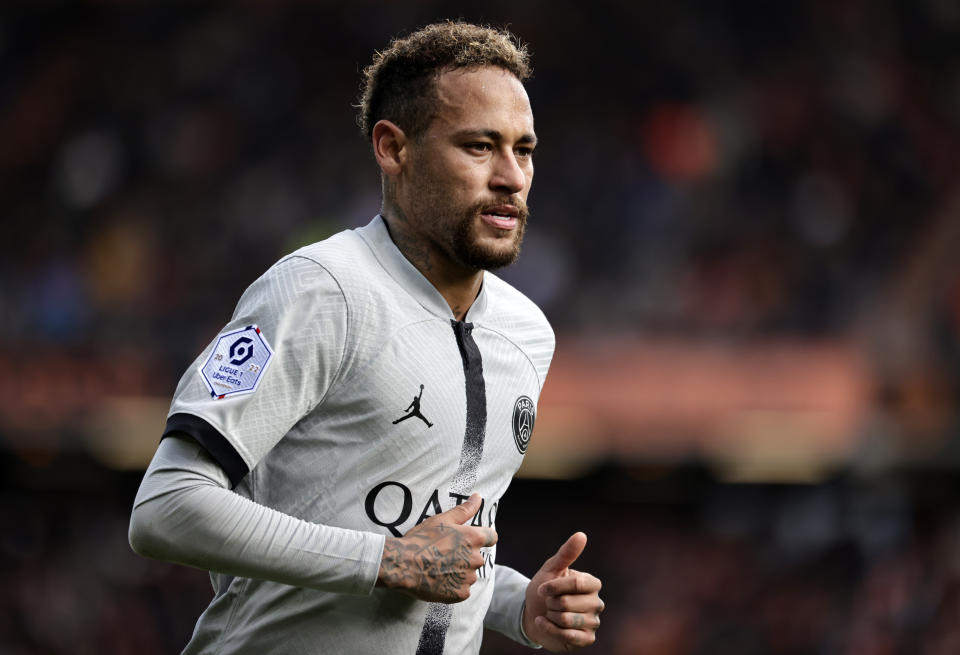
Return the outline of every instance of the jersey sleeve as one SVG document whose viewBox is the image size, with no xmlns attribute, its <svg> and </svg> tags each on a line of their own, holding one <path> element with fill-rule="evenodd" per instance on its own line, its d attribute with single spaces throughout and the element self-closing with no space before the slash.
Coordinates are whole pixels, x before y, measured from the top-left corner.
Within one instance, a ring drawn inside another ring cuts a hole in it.
<svg viewBox="0 0 960 655">
<path fill-rule="evenodd" d="M 144 477 L 134 503 L 129 532 L 131 546 L 142 555 L 236 576 L 266 579 L 291 585 L 339 593 L 369 595 L 376 584 L 385 536 L 308 522 L 256 503 L 226 488 L 228 482 L 221 468 L 198 443 L 179 435 L 172 435 L 161 443 Z"/>
<path fill-rule="evenodd" d="M 513 640 L 532 648 L 542 648 L 539 644 L 529 639 L 524 632 L 522 624 L 526 588 L 530 581 L 526 576 L 509 567 L 498 564 L 495 567 L 494 590 L 490 605 L 484 618 L 484 627 L 501 633 Z"/>
<path fill-rule="evenodd" d="M 316 261 L 293 255 L 277 263 L 245 291 L 231 319 L 182 377 L 173 398 L 164 435 L 182 431 L 198 441 L 226 472 L 233 487 L 237 484 L 301 418 L 321 401 L 338 373 L 345 347 L 348 321 L 346 300 L 335 278 Z"/>
</svg>

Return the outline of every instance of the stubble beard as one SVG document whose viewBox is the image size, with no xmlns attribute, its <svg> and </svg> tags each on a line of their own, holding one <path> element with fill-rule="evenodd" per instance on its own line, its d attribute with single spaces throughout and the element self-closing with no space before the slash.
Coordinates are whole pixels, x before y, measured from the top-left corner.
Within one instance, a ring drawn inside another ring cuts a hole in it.
<svg viewBox="0 0 960 655">
<path fill-rule="evenodd" d="M 476 270 L 497 270 L 513 264 L 519 256 L 529 213 L 525 203 L 517 198 L 502 202 L 486 203 L 478 203 L 462 214 L 450 228 L 449 245 L 448 254 L 462 266 Z M 499 239 L 496 247 L 488 246 L 481 242 L 478 232 L 483 229 L 481 215 L 486 209 L 503 204 L 511 204 L 517 207 L 518 213 L 516 225 L 508 237 L 509 244 L 499 243 L 506 239 Z"/>
<path fill-rule="evenodd" d="M 414 209 L 423 234 L 432 242 L 433 246 L 458 265 L 469 270 L 496 270 L 514 263 L 519 255 L 529 213 L 526 203 L 517 196 L 503 196 L 475 203 L 465 207 L 447 193 L 442 192 L 434 185 L 424 186 L 416 191 L 417 205 Z M 490 232 L 481 217 L 484 212 L 501 205 L 512 205 L 518 209 L 516 226 L 492 244 L 482 244 L 480 232 Z"/>
<path fill-rule="evenodd" d="M 475 203 L 465 208 L 449 192 L 441 190 L 446 184 L 442 177 L 428 172 L 415 184 L 410 198 L 412 202 L 411 210 L 413 222 L 419 224 L 419 233 L 457 265 L 470 270 L 496 270 L 511 265 L 519 256 L 529 214 L 529 210 L 524 199 L 514 195 L 504 195 Z M 516 225 L 491 245 L 481 243 L 480 231 L 488 232 L 490 228 L 484 224 L 481 214 L 501 205 L 512 205 L 518 210 Z"/>
</svg>

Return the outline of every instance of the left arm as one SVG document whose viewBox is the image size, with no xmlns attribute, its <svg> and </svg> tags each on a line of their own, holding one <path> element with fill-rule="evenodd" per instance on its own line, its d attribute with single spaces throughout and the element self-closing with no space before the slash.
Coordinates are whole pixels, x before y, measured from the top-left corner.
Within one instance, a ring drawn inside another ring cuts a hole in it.
<svg viewBox="0 0 960 655">
<path fill-rule="evenodd" d="M 601 585 L 600 580 L 589 574 L 569 568 L 584 550 L 587 536 L 579 531 L 569 538 L 552 557 L 547 560 L 531 580 L 508 567 L 497 565 L 493 599 L 485 619 L 485 626 L 496 630 L 521 643 L 531 646 L 543 645 L 549 651 L 569 651 L 594 643 L 604 605 L 599 596 Z"/>
<path fill-rule="evenodd" d="M 539 644 L 530 640 L 523 632 L 522 623 L 522 616 L 525 603 L 525 594 L 530 581 L 526 576 L 507 566 L 495 564 L 494 589 L 490 605 L 484 618 L 484 624 L 485 628 L 494 630 L 521 644 L 535 648 L 540 648 Z"/>
</svg>

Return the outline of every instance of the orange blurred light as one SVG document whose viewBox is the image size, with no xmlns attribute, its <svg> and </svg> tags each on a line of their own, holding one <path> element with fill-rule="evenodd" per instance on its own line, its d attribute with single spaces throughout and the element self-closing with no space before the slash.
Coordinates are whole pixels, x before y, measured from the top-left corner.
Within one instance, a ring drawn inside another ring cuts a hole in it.
<svg viewBox="0 0 960 655">
<path fill-rule="evenodd" d="M 717 165 L 718 155 L 717 138 L 710 125 L 696 108 L 687 105 L 661 104 L 649 114 L 642 127 L 644 151 L 653 169 L 662 176 L 676 182 L 691 182 L 699 180 L 713 172 Z"/>
</svg>

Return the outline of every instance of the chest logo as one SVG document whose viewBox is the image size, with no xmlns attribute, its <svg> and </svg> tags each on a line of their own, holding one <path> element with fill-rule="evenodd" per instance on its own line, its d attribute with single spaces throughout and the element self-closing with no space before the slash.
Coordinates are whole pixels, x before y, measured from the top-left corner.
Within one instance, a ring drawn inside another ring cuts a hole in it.
<svg viewBox="0 0 960 655">
<path fill-rule="evenodd" d="M 535 407 L 533 402 L 528 396 L 520 396 L 515 402 L 512 419 L 512 424 L 513 434 L 517 448 L 522 456 L 527 450 L 535 423 Z"/>
<path fill-rule="evenodd" d="M 421 398 L 423 394 L 424 386 L 422 383 L 420 386 L 420 392 L 411 402 L 405 410 L 408 413 L 391 422 L 395 425 L 407 419 L 415 417 L 421 419 L 426 424 L 429 429 L 433 424 L 420 412 Z"/>
</svg>

